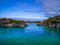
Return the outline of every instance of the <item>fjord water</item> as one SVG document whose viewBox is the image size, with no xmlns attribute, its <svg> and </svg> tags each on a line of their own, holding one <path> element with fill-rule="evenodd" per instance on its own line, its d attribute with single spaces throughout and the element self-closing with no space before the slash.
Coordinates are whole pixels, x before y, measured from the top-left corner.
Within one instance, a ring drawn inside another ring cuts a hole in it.
<svg viewBox="0 0 60 45">
<path fill-rule="evenodd" d="M 36 24 L 27 24 L 30 25 L 24 28 L 20 28 L 6 27 L 0 27 L 0 45 L 59 45 L 60 43 L 60 30 L 59 29 L 57 30 L 58 29 L 49 28 L 41 26 L 37 26 Z"/>
</svg>

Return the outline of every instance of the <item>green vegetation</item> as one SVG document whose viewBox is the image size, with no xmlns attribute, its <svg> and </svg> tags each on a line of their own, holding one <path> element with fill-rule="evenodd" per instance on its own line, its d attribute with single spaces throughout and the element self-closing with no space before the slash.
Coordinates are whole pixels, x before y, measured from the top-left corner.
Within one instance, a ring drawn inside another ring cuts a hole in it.
<svg viewBox="0 0 60 45">
<path fill-rule="evenodd" d="M 50 17 L 42 22 L 40 22 L 36 25 L 41 26 L 39 25 L 44 26 L 57 28 L 60 28 L 60 15 L 54 17 Z"/>
<path fill-rule="evenodd" d="M 24 21 L 20 20 L 15 20 L 9 19 L 10 24 L 11 23 L 15 23 L 19 24 L 26 23 Z"/>
<path fill-rule="evenodd" d="M 60 16 L 56 16 L 51 18 L 50 18 L 44 21 L 46 24 L 50 24 L 51 22 L 51 24 L 60 23 Z"/>
<path fill-rule="evenodd" d="M 54 25 L 54 23 L 56 28 L 58 23 L 59 25 L 60 21 L 60 15 L 53 17 L 51 17 L 43 22 L 45 26 Z"/>
<path fill-rule="evenodd" d="M 16 20 L 4 18 L 1 18 L 0 21 L 0 26 L 8 26 L 19 27 L 24 27 L 28 25 L 24 22 L 26 21 L 19 20 Z"/>
</svg>

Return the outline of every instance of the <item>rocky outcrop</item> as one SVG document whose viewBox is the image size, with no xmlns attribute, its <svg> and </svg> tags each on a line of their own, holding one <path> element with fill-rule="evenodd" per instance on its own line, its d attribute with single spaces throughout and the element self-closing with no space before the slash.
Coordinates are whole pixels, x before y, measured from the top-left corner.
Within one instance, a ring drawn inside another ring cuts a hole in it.
<svg viewBox="0 0 60 45">
<path fill-rule="evenodd" d="M 58 16 L 51 17 L 43 21 L 42 24 L 44 26 L 56 28 L 60 28 L 60 15 L 56 15 Z M 41 25 L 41 24 L 42 23 L 38 24 Z"/>
<path fill-rule="evenodd" d="M 26 27 L 28 25 L 26 24 L 13 24 L 12 27 Z"/>
<path fill-rule="evenodd" d="M 50 23 L 49 27 L 58 28 L 60 28 L 60 23 L 58 24 L 53 24 L 51 25 Z"/>
<path fill-rule="evenodd" d="M 20 21 L 10 19 L 10 20 L 5 18 L 1 18 L 3 19 L 0 19 L 0 26 L 5 27 L 26 27 L 27 25 L 25 22 L 20 20 Z M 12 23 L 11 24 L 11 22 L 12 22 Z"/>
<path fill-rule="evenodd" d="M 57 23 L 57 28 L 60 28 L 60 22 L 58 25 Z"/>
<path fill-rule="evenodd" d="M 12 23 L 14 24 L 9 24 L 1 25 L 1 27 L 26 27 L 28 25 L 24 24 L 16 24 Z"/>
</svg>

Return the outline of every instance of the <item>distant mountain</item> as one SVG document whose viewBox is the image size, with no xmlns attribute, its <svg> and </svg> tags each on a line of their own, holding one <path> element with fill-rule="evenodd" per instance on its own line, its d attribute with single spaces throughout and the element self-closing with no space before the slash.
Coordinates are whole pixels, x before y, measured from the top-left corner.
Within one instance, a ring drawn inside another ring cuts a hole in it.
<svg viewBox="0 0 60 45">
<path fill-rule="evenodd" d="M 18 20 L 29 21 L 44 21 L 44 19 L 33 19 L 21 18 L 13 18 L 11 19 Z"/>
</svg>

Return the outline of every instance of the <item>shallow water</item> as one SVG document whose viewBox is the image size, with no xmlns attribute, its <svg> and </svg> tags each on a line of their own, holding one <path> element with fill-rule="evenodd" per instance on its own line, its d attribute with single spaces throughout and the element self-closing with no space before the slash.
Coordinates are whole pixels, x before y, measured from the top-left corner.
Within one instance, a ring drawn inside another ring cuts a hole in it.
<svg viewBox="0 0 60 45">
<path fill-rule="evenodd" d="M 0 45 L 60 45 L 60 29 L 56 30 L 58 29 L 54 29 L 41 26 L 37 26 L 36 24 L 27 24 L 30 25 L 25 28 L 20 28 L 6 27 L 0 27 Z"/>
</svg>

